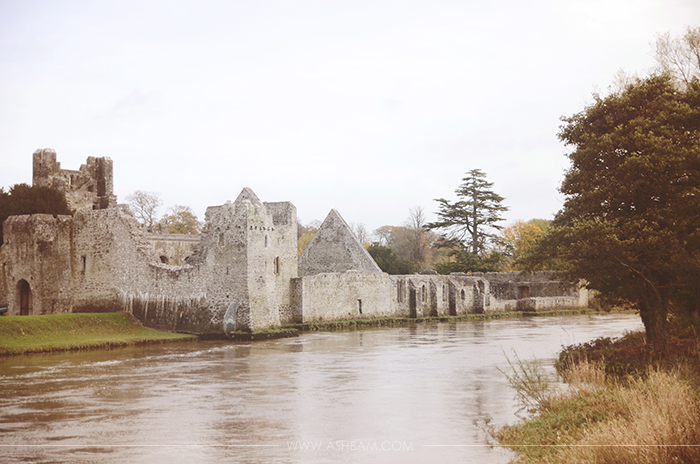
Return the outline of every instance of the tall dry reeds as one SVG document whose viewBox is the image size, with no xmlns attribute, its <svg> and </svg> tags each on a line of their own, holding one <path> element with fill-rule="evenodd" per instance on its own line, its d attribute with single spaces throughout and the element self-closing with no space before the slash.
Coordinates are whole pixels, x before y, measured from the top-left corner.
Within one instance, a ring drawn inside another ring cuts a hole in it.
<svg viewBox="0 0 700 464">
<path fill-rule="evenodd" d="M 600 423 L 588 430 L 577 444 L 561 451 L 559 463 L 640 464 L 691 463 L 700 461 L 700 409 L 697 396 L 689 384 L 682 380 L 677 372 L 663 372 L 651 370 L 646 378 L 633 379 L 625 386 L 614 385 L 610 387 L 618 405 L 625 413 L 607 422 Z"/>
<path fill-rule="evenodd" d="M 570 366 L 561 373 L 569 388 L 564 390 L 548 388 L 540 365 L 524 362 L 516 358 L 517 363 L 511 363 L 512 374 L 508 376 L 520 399 L 538 413 L 523 424 L 503 427 L 496 435 L 499 440 L 521 454 L 518 461 L 523 463 L 572 464 L 588 463 L 607 464 L 637 464 L 700 463 L 700 399 L 693 386 L 697 384 L 694 371 L 689 367 L 670 370 L 649 369 L 645 375 L 620 379 L 616 377 L 606 378 L 606 369 L 603 361 L 589 362 L 584 360 Z"/>
</svg>

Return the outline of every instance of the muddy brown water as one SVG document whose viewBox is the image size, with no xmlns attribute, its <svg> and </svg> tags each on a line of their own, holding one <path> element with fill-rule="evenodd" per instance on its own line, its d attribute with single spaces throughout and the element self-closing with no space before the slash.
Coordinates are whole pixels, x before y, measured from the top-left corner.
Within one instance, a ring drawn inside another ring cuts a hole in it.
<svg viewBox="0 0 700 464">
<path fill-rule="evenodd" d="M 410 327 L 369 329 L 360 331 L 306 333 L 297 338 L 246 343 L 202 342 L 0 359 L 0 462 L 71 463 L 324 463 L 414 463 L 424 462 L 505 463 L 513 454 L 498 447 L 490 447 L 482 422 L 487 416 L 497 425 L 517 422 L 522 413 L 502 371 L 508 368 L 507 356 L 543 360 L 551 373 L 554 355 L 564 345 L 585 342 L 601 336 L 614 337 L 642 327 L 638 317 L 630 315 L 585 315 L 423 324 Z"/>
</svg>

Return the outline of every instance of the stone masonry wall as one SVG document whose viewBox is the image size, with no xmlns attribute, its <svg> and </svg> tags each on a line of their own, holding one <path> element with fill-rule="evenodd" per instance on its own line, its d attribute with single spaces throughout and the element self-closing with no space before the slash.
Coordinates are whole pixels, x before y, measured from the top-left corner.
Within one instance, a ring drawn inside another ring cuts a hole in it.
<svg viewBox="0 0 700 464">
<path fill-rule="evenodd" d="M 264 205 L 271 216 L 273 229 L 267 237 L 270 241 L 271 252 L 266 259 L 272 258 L 273 284 L 273 293 L 270 300 L 274 311 L 278 312 L 281 325 L 292 321 L 291 296 L 291 280 L 298 276 L 297 251 L 297 229 L 296 208 L 291 202 L 277 202 L 273 203 L 265 202 Z"/>
<path fill-rule="evenodd" d="M 60 163 L 56 161 L 56 152 L 52 149 L 39 149 L 33 153 L 33 185 L 53 188 L 64 194 L 69 207 L 74 210 L 84 210 L 103 209 L 116 206 L 116 197 L 113 193 L 113 161 L 107 157 L 100 158 L 88 157 L 86 164 L 81 165 L 79 170 L 69 170 L 61 169 Z"/>
<path fill-rule="evenodd" d="M 218 326 L 205 297 L 204 284 L 207 270 L 196 266 L 171 266 L 160 263 L 158 255 L 144 238 L 143 233 L 128 209 L 119 207 L 102 210 L 77 212 L 74 218 L 74 247 L 73 260 L 76 264 L 74 275 L 74 312 L 128 311 L 148 326 L 161 329 L 200 333 L 221 331 L 220 320 Z"/>
<path fill-rule="evenodd" d="M 297 318 L 294 322 L 311 323 L 315 322 L 380 317 L 402 317 L 408 315 L 398 311 L 396 307 L 391 304 L 391 278 L 388 274 L 363 271 L 348 271 L 344 273 L 326 273 L 292 279 L 294 298 L 295 315 L 301 313 L 301 319 Z"/>
<path fill-rule="evenodd" d="M 72 271 L 70 258 L 72 217 L 68 216 L 54 216 L 47 214 L 11 216 L 3 223 L 4 243 L 0 248 L 0 302 L 9 304 L 8 315 L 20 315 L 20 288 L 23 281 L 27 283 L 31 297 L 29 301 L 29 315 L 52 314 L 70 312 L 72 299 L 71 276 Z"/>
<path fill-rule="evenodd" d="M 144 237 L 156 251 L 161 263 L 179 266 L 186 264 L 186 259 L 193 254 L 195 249 L 199 243 L 201 238 L 200 235 L 153 233 L 145 232 Z"/>
</svg>

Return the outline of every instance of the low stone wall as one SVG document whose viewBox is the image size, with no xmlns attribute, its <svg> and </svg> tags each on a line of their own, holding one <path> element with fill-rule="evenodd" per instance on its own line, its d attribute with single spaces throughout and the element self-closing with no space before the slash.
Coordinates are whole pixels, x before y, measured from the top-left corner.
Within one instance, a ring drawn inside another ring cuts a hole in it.
<svg viewBox="0 0 700 464">
<path fill-rule="evenodd" d="M 541 311 L 557 309 L 572 309 L 582 307 L 578 296 L 560 296 L 556 297 L 539 297 L 516 300 L 514 310 L 521 311 Z"/>
</svg>

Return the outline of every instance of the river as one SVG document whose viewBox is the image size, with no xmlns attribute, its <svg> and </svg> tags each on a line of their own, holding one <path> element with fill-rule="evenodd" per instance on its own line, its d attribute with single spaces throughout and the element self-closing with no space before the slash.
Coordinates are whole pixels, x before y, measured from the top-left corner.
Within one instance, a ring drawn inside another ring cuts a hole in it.
<svg viewBox="0 0 700 464">
<path fill-rule="evenodd" d="M 508 370 L 507 357 L 544 360 L 550 369 L 555 355 L 562 346 L 642 328 L 638 315 L 582 315 L 422 324 L 409 327 L 368 329 L 359 331 L 304 333 L 300 337 L 256 342 L 197 342 L 97 351 L 8 358 L 0 361 L 0 461 L 48 463 L 323 463 L 415 463 L 423 462 L 506 463 L 513 454 L 506 450 L 489 446 L 482 420 L 490 416 L 494 425 L 518 422 L 520 410 L 501 370 Z"/>
</svg>

